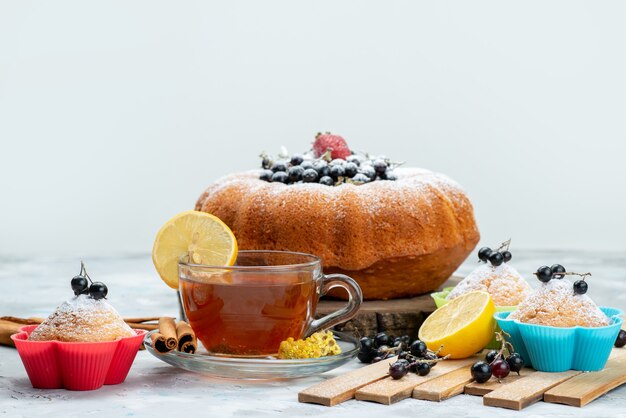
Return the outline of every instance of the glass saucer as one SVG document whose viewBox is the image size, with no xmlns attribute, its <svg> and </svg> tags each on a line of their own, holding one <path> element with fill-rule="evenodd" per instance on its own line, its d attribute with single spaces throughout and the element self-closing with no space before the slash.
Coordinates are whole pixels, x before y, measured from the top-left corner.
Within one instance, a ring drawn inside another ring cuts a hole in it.
<svg viewBox="0 0 626 418">
<path fill-rule="evenodd" d="M 349 334 L 333 331 L 336 340 L 343 352 L 337 355 L 311 359 L 278 359 L 274 357 L 235 357 L 210 355 L 199 342 L 199 349 L 194 355 L 174 350 L 165 354 L 158 353 L 152 346 L 151 335 L 158 331 L 154 330 L 145 335 L 144 343 L 146 350 L 157 358 L 175 367 L 216 377 L 247 380 L 265 380 L 298 378 L 322 373 L 340 367 L 357 356 L 359 349 L 358 340 Z"/>
</svg>

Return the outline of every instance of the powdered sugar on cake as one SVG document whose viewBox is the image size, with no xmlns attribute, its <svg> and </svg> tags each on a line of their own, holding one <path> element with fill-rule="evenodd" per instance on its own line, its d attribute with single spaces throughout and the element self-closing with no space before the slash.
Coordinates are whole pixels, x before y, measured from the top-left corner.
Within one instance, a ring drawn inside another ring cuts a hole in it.
<svg viewBox="0 0 626 418">
<path fill-rule="evenodd" d="M 55 311 L 31 333 L 29 339 L 42 341 L 52 340 L 72 342 L 87 341 L 91 342 L 104 341 L 111 341 L 121 337 L 125 337 L 134 335 L 132 330 L 123 320 L 114 308 L 104 300 L 97 300 L 85 295 L 79 295 L 59 305 Z"/>
<path fill-rule="evenodd" d="M 532 290 L 530 286 L 517 270 L 507 264 L 503 264 L 499 266 L 495 267 L 489 264 L 483 264 L 473 271 L 464 279 L 448 294 L 447 299 L 451 300 L 466 293 L 473 291 L 484 291 L 490 293 L 496 306 L 516 306 L 526 298 Z"/>
<path fill-rule="evenodd" d="M 576 326 L 591 327 L 597 327 L 609 325 L 609 319 L 586 294 L 580 295 L 574 293 L 572 282 L 566 279 L 555 279 L 543 284 L 537 289 L 520 305 L 518 310 L 510 314 L 509 318 L 519 320 L 520 322 L 559 327 L 572 327 Z"/>
</svg>

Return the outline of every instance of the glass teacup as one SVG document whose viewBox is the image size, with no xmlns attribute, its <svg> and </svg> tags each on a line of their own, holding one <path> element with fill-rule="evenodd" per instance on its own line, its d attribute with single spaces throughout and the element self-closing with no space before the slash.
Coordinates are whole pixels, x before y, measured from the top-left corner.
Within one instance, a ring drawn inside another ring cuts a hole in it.
<svg viewBox="0 0 626 418">
<path fill-rule="evenodd" d="M 362 293 L 357 283 L 349 277 L 341 274 L 323 275 L 320 258 L 310 254 L 281 251 L 240 251 L 235 265 L 229 267 L 201 265 L 180 261 L 179 266 L 179 289 L 185 315 L 197 336 L 210 353 L 246 356 L 265 356 L 277 353 L 280 343 L 290 337 L 298 339 L 349 320 L 356 314 L 362 301 Z M 335 287 L 345 288 L 349 296 L 346 306 L 320 319 L 313 319 L 320 297 Z"/>
</svg>

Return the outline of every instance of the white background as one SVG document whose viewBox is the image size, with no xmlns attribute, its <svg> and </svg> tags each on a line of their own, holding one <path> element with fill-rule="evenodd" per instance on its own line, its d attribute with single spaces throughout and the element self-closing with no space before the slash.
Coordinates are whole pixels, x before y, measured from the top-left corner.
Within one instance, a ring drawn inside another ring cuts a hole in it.
<svg viewBox="0 0 626 418">
<path fill-rule="evenodd" d="M 514 249 L 586 249 L 622 252 L 626 250 L 626 168 L 626 3 L 615 1 L 437 2 L 395 1 L 284 1 L 164 2 L 160 1 L 42 2 L 0 0 L 0 254 L 21 256 L 44 255 L 87 255 L 149 252 L 158 227 L 173 214 L 192 207 L 203 188 L 223 174 L 257 167 L 260 150 L 277 151 L 282 144 L 292 151 L 305 151 L 318 130 L 329 130 L 344 135 L 353 149 L 368 150 L 448 174 L 464 186 L 474 203 L 483 243 L 492 246 L 512 236 Z"/>
</svg>

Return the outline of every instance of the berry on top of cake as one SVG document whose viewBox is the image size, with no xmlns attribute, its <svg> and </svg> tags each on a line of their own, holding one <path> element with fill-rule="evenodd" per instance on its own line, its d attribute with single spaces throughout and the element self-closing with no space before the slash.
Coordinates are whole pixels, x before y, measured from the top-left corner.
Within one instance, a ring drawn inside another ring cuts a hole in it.
<svg viewBox="0 0 626 418">
<path fill-rule="evenodd" d="M 450 300 L 467 293 L 474 291 L 484 291 L 490 294 L 496 306 L 516 306 L 526 298 L 530 293 L 532 289 L 527 282 L 516 269 L 507 264 L 512 258 L 512 253 L 509 251 L 510 239 L 504 243 L 495 251 L 488 247 L 481 248 L 478 252 L 479 260 L 484 263 L 469 274 L 445 297 Z"/>
<path fill-rule="evenodd" d="M 39 341 L 92 342 L 111 341 L 124 337 L 131 337 L 136 335 L 113 307 L 104 300 L 107 294 L 107 286 L 100 282 L 92 282 L 82 262 L 81 265 L 81 272 L 71 280 L 71 285 L 76 297 L 64 302 L 30 334 L 28 340 Z"/>
<path fill-rule="evenodd" d="M 511 313 L 508 317 L 526 323 L 558 327 L 572 327 L 576 326 L 589 327 L 602 327 L 610 324 L 610 319 L 606 316 L 586 293 L 587 289 L 587 284 L 584 279 L 591 274 L 568 273 L 560 264 L 556 264 L 551 267 L 542 266 L 535 273 L 542 283 L 540 287 L 530 294 L 519 306 L 518 310 Z M 582 276 L 582 279 L 573 283 L 563 277 L 567 275 L 575 275 Z"/>
<path fill-rule="evenodd" d="M 284 151 L 275 157 L 262 153 L 262 170 L 259 176 L 261 180 L 286 184 L 315 183 L 330 186 L 336 186 L 346 183 L 358 185 L 380 180 L 397 180 L 397 176 L 393 170 L 403 163 L 393 162 L 385 156 L 371 156 L 367 154 L 358 154 L 351 151 L 343 137 L 328 132 L 317 134 L 311 151 L 303 154 L 294 154 L 290 155 Z"/>
</svg>

